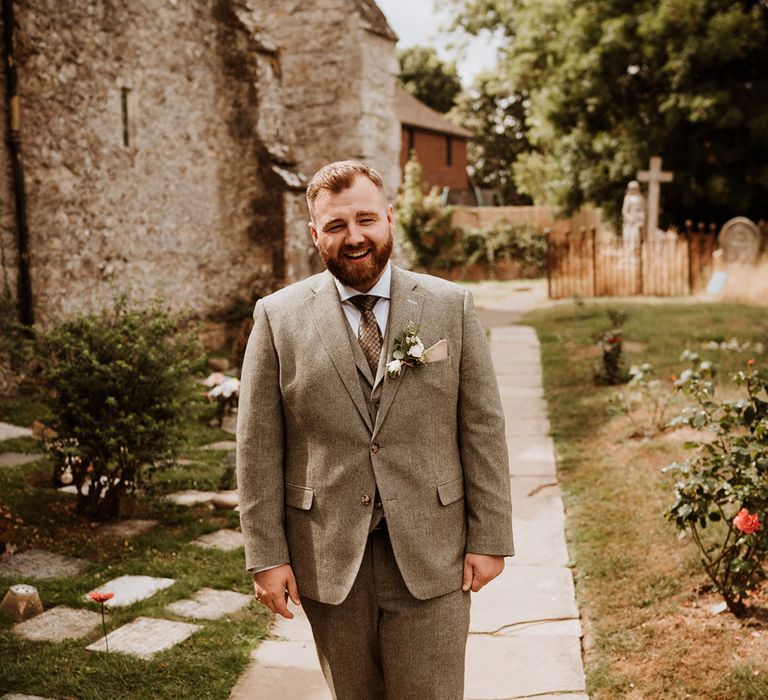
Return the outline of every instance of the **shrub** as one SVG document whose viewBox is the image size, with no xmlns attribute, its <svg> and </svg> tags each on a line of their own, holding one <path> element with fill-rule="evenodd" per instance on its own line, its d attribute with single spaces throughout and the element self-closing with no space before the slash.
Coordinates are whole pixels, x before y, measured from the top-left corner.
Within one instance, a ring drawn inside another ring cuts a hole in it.
<svg viewBox="0 0 768 700">
<path fill-rule="evenodd" d="M 523 276 L 532 277 L 540 276 L 546 270 L 547 248 L 546 240 L 537 227 L 530 224 L 512 224 L 500 222 L 488 230 L 478 229 L 465 229 L 462 235 L 463 261 L 468 264 L 478 263 L 487 265 L 491 273 L 495 273 L 496 267 L 502 260 L 513 261 L 519 265 Z"/>
<path fill-rule="evenodd" d="M 623 351 L 623 336 L 622 327 L 628 315 L 624 311 L 611 309 L 606 312 L 613 327 L 606 331 L 597 341 L 600 348 L 601 354 L 593 366 L 593 376 L 596 383 L 603 385 L 616 385 L 626 383 L 629 378 L 624 362 Z"/>
<path fill-rule="evenodd" d="M 737 400 L 715 401 L 714 366 L 710 362 L 702 361 L 696 353 L 685 351 L 682 358 L 691 361 L 691 368 L 684 371 L 677 383 L 681 392 L 694 399 L 694 405 L 687 407 L 674 423 L 711 431 L 713 439 L 686 443 L 685 447 L 696 452 L 684 464 L 671 464 L 663 470 L 680 476 L 675 488 L 675 501 L 667 515 L 681 531 L 689 532 L 700 554 L 702 566 L 731 611 L 739 617 L 746 612 L 744 601 L 766 575 L 763 562 L 768 552 L 768 530 L 764 524 L 768 507 L 768 403 L 766 399 L 768 380 L 765 373 L 753 370 L 754 360 L 748 360 L 749 371 L 739 371 L 729 376 L 742 389 L 745 395 Z"/>
<path fill-rule="evenodd" d="M 630 367 L 628 374 L 630 378 L 627 387 L 613 395 L 609 400 L 608 412 L 612 415 L 625 415 L 633 426 L 633 437 L 653 437 L 664 431 L 669 425 L 667 421 L 668 410 L 676 396 L 673 386 L 657 377 L 655 367 L 648 362 Z"/>
<path fill-rule="evenodd" d="M 86 315 L 63 321 L 41 336 L 39 347 L 44 366 L 43 375 L 49 390 L 49 404 L 58 438 L 50 447 L 55 459 L 69 466 L 78 492 L 78 511 L 98 518 L 115 517 L 119 514 L 121 496 L 136 490 L 140 483 L 144 467 L 172 460 L 181 444 L 184 423 L 195 391 L 189 372 L 198 347 L 189 333 L 179 333 L 175 320 L 156 303 L 146 308 L 130 309 L 126 297 L 119 297 L 111 311 L 98 315 Z"/>
<path fill-rule="evenodd" d="M 426 268 L 448 267 L 457 260 L 456 247 L 458 240 L 457 233 L 451 223 L 450 210 L 442 206 L 436 189 L 425 195 L 422 180 L 422 170 L 415 155 L 412 155 L 405 167 L 402 189 L 398 197 L 397 222 L 404 236 L 404 245 L 413 264 Z"/>
</svg>

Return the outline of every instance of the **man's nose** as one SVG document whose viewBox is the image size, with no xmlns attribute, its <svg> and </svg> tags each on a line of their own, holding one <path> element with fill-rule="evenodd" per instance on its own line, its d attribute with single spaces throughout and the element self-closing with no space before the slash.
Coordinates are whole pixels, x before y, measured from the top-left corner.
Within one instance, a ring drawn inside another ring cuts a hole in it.
<svg viewBox="0 0 768 700">
<path fill-rule="evenodd" d="M 345 239 L 345 244 L 349 246 L 359 246 L 365 242 L 365 238 L 363 234 L 363 228 L 355 222 L 352 222 L 347 229 L 347 235 Z"/>
</svg>

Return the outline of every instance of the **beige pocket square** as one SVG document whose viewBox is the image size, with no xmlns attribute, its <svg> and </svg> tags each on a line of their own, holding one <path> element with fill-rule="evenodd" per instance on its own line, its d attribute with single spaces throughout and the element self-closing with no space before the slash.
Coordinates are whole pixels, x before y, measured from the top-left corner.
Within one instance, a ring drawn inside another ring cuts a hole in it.
<svg viewBox="0 0 768 700">
<path fill-rule="evenodd" d="M 442 339 L 425 350 L 423 356 L 422 362 L 426 364 L 440 361 L 448 358 L 448 343 L 447 339 Z"/>
</svg>

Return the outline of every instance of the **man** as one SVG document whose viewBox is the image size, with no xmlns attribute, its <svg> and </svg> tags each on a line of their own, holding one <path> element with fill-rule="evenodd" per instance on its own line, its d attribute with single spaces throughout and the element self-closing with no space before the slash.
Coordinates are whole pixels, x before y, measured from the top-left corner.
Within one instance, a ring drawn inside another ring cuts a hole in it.
<svg viewBox="0 0 768 700">
<path fill-rule="evenodd" d="M 287 598 L 303 606 L 311 625 L 323 671 L 333 695 L 340 700 L 462 698 L 465 649 L 469 623 L 470 591 L 476 592 L 503 570 L 504 556 L 513 552 L 508 468 L 503 416 L 487 343 L 468 292 L 450 282 L 400 269 L 390 263 L 394 226 L 393 206 L 386 203 L 381 175 L 358 161 L 343 161 L 324 166 L 307 187 L 311 235 L 327 270 L 258 301 L 243 367 L 238 420 L 238 483 L 247 568 L 254 573 L 255 596 L 274 612 L 291 619 Z"/>
</svg>

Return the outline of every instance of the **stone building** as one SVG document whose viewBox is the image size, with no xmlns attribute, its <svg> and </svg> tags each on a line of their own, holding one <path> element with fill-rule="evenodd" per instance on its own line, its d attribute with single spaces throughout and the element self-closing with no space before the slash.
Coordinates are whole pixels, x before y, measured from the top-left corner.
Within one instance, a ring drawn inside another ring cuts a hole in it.
<svg viewBox="0 0 768 700">
<path fill-rule="evenodd" d="M 362 158 L 382 171 L 390 196 L 399 184 L 399 126 L 393 102 L 397 69 L 395 36 L 373 0 L 154 0 L 138 3 L 125 0 L 30 0 L 15 4 L 15 47 L 29 234 L 29 263 L 36 320 L 46 321 L 61 313 L 97 309 L 122 289 L 138 296 L 162 295 L 174 308 L 213 319 L 237 299 L 249 301 L 317 269 L 303 194 L 306 177 L 328 160 Z M 17 213 L 7 148 L 0 153 L 0 238 L 5 276 L 13 292 L 19 267 Z M 0 126 L 7 137 L 8 101 L 1 99 Z"/>
</svg>

